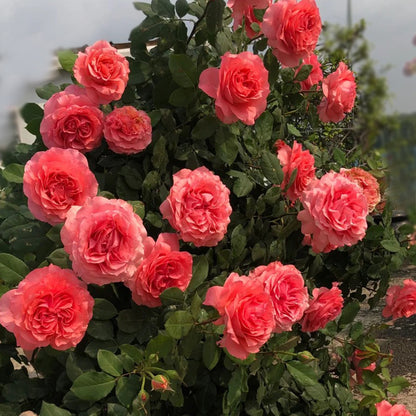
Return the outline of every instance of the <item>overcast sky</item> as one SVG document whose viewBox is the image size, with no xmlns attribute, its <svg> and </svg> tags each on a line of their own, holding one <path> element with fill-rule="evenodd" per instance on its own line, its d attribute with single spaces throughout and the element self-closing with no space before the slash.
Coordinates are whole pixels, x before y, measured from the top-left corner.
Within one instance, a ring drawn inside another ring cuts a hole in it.
<svg viewBox="0 0 416 416">
<path fill-rule="evenodd" d="M 39 86 L 48 78 L 52 65 L 53 52 L 58 49 L 90 44 L 101 38 L 115 42 L 123 42 L 127 40 L 131 29 L 140 23 L 143 15 L 133 7 L 132 0 L 0 0 L 0 25 L 1 29 L 0 44 L 0 126 L 8 109 L 14 106 L 19 107 L 28 100 L 33 100 L 35 95 L 29 95 L 27 85 Z M 380 67 L 391 64 L 391 69 L 386 73 L 391 91 L 395 96 L 390 106 L 390 111 L 407 112 L 416 112 L 416 101 L 414 97 L 416 89 L 416 76 L 408 77 L 403 75 L 402 69 L 406 61 L 416 57 L 416 48 L 412 43 L 412 39 L 416 33 L 416 0 L 410 0 L 352 0 L 353 22 L 365 17 L 368 24 L 367 36 L 373 48 L 370 54 Z M 316 0 L 321 12 L 322 20 L 344 24 L 346 20 L 346 0 Z M 1 143 L 8 140 L 6 130 L 2 130 Z"/>
</svg>

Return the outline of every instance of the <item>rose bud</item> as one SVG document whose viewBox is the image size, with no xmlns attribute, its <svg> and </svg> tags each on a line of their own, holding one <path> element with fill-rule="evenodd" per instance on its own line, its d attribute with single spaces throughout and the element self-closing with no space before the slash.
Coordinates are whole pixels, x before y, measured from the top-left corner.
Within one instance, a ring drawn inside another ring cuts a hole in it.
<svg viewBox="0 0 416 416">
<path fill-rule="evenodd" d="M 161 375 L 157 375 L 151 380 L 152 390 L 163 391 L 173 391 L 169 384 L 169 381 L 165 376 Z"/>
</svg>

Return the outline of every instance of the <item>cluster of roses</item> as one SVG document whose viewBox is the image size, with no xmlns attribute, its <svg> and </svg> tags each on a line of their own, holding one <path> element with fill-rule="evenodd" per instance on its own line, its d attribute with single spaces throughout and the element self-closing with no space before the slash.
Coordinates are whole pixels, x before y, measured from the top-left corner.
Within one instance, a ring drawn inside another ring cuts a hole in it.
<svg viewBox="0 0 416 416">
<path fill-rule="evenodd" d="M 280 0 L 274 4 L 266 0 L 229 0 L 227 4 L 232 10 L 235 28 L 241 25 L 244 20 L 246 35 L 252 38 L 260 34 L 264 34 L 272 51 L 283 67 L 296 68 L 296 74 L 305 65 L 311 65 L 311 71 L 307 79 L 300 82 L 302 91 L 308 91 L 315 87 L 317 91 L 321 82 L 323 96 L 317 110 L 321 122 L 338 122 L 344 119 L 346 114 L 352 111 L 356 95 L 356 85 L 354 75 L 342 61 L 336 70 L 324 79 L 320 63 L 314 52 L 322 27 L 319 11 L 314 0 Z M 227 53 L 222 58 L 220 68 L 209 68 L 201 73 L 199 86 L 206 94 L 215 99 L 216 114 L 220 120 L 227 124 L 240 120 L 247 125 L 253 125 L 255 120 L 265 111 L 269 92 L 268 73 L 260 57 L 250 52 L 243 52 L 239 54 Z M 265 10 L 263 20 L 259 21 L 255 16 L 256 9 Z M 253 26 L 258 28 L 257 32 L 253 31 Z"/>
</svg>

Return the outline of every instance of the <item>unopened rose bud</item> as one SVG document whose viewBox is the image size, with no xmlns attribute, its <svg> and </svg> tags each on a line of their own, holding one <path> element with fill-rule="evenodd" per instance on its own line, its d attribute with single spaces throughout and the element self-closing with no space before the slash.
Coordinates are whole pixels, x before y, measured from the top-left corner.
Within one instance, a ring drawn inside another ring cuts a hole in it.
<svg viewBox="0 0 416 416">
<path fill-rule="evenodd" d="M 150 354 L 148 360 L 150 364 L 156 364 L 159 360 L 159 358 L 157 354 Z"/>
<path fill-rule="evenodd" d="M 151 380 L 152 390 L 165 391 L 173 391 L 169 385 L 169 381 L 165 376 L 161 375 L 157 375 Z"/>
<path fill-rule="evenodd" d="M 143 405 L 147 402 L 149 398 L 149 394 L 146 391 L 142 390 L 139 393 L 138 398 L 141 402 Z"/>
<path fill-rule="evenodd" d="M 302 351 L 297 354 L 297 358 L 302 362 L 306 362 L 311 361 L 315 359 L 313 355 L 308 351 Z"/>
</svg>

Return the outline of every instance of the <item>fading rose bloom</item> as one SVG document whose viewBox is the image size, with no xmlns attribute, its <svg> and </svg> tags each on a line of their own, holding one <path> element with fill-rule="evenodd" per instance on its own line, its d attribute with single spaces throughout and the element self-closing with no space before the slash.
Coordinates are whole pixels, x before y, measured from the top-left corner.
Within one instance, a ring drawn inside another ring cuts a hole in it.
<svg viewBox="0 0 416 416">
<path fill-rule="evenodd" d="M 87 96 L 84 89 L 78 86 L 70 85 L 63 91 L 53 94 L 51 98 L 45 103 L 44 110 L 44 116 L 40 125 L 40 131 L 45 146 L 49 148 L 53 147 L 70 148 L 86 153 L 98 147 L 102 143 L 104 115 L 92 102 Z"/>
<path fill-rule="evenodd" d="M 372 212 L 380 201 L 381 200 L 379 183 L 375 177 L 368 172 L 358 167 L 355 167 L 350 169 L 346 169 L 342 168 L 340 171 L 341 174 L 351 180 L 358 184 L 361 188 L 367 200 L 368 206 L 368 211 Z"/>
<path fill-rule="evenodd" d="M 297 68 L 295 72 L 295 77 L 304 65 L 311 65 L 312 67 L 311 71 L 307 79 L 303 81 L 295 81 L 300 83 L 302 91 L 309 91 L 314 85 L 318 85 L 317 90 L 320 90 L 319 84 L 323 79 L 323 75 L 320 62 L 319 63 L 317 55 L 311 53 L 311 55 L 303 59 L 302 64 Z"/>
<path fill-rule="evenodd" d="M 107 104 L 115 100 L 119 100 L 124 92 L 128 81 L 128 76 L 130 71 L 128 62 L 126 58 L 118 53 L 117 49 L 113 47 L 106 41 L 101 40 L 86 48 L 85 53 L 79 52 L 73 68 L 75 79 L 86 88 L 86 92 L 93 102 L 97 104 Z"/>
<path fill-rule="evenodd" d="M 286 188 L 290 182 L 291 177 L 295 169 L 297 169 L 296 177 L 285 193 L 289 200 L 293 203 L 299 198 L 308 185 L 315 177 L 314 156 L 307 150 L 302 151 L 302 145 L 294 141 L 292 149 L 281 140 L 276 141 L 277 155 L 281 165 L 284 176 L 283 180 L 280 186 L 283 191 Z"/>
<path fill-rule="evenodd" d="M 333 287 L 329 289 L 325 287 L 315 288 L 312 293 L 313 297 L 309 302 L 309 306 L 306 310 L 301 323 L 303 332 L 313 332 L 323 328 L 330 322 L 336 319 L 340 314 L 342 310 L 344 300 L 343 299 L 341 290 L 337 288 L 338 283 L 333 283 Z"/>
<path fill-rule="evenodd" d="M 217 309 L 221 317 L 213 323 L 216 325 L 225 325 L 223 338 L 219 341 L 219 345 L 227 350 L 230 354 L 239 359 L 246 359 L 250 353 L 256 353 L 269 339 L 273 330 L 275 323 L 273 316 L 273 305 L 269 295 L 264 290 L 264 286 L 262 282 L 244 276 L 240 276 L 236 273 L 231 273 L 227 279 L 223 287 L 215 286 L 208 289 L 204 305 L 212 306 Z"/>
<path fill-rule="evenodd" d="M 393 316 L 393 320 L 404 317 L 408 318 L 416 313 L 416 282 L 410 279 L 405 279 L 402 286 L 396 285 L 388 287 L 386 299 L 386 305 L 381 314 L 386 318 Z"/>
<path fill-rule="evenodd" d="M 291 331 L 292 325 L 301 319 L 305 310 L 308 306 L 308 293 L 301 272 L 292 265 L 284 265 L 277 261 L 275 261 L 266 266 L 259 266 L 250 272 L 249 277 L 259 282 L 263 283 L 265 292 L 269 295 L 273 304 L 275 326 L 272 332 L 280 333 L 286 331 Z"/>
<path fill-rule="evenodd" d="M 299 65 L 299 61 L 307 57 L 312 54 L 316 46 L 322 27 L 319 10 L 314 0 L 302 0 L 298 2 L 295 0 L 279 0 L 278 2 L 271 4 L 264 14 L 262 26 L 262 30 L 268 41 L 273 53 L 283 66 L 288 67 L 295 67 Z"/>
<path fill-rule="evenodd" d="M 356 95 L 356 84 L 353 72 L 348 68 L 344 62 L 340 62 L 337 70 L 326 77 L 322 82 L 322 89 L 324 96 L 317 108 L 319 117 L 322 122 L 338 122 L 344 119 L 346 114 L 352 111 Z"/>
<path fill-rule="evenodd" d="M 86 289 L 86 285 L 78 279 L 70 269 L 62 269 L 54 265 L 33 270 L 19 283 L 18 287 L 7 292 L 0 298 L 0 324 L 15 335 L 17 345 L 27 351 L 31 351 L 38 347 L 44 347 L 50 345 L 53 349 L 64 350 L 76 346 L 83 338 L 92 315 L 94 300 Z"/>
<path fill-rule="evenodd" d="M 362 374 L 363 374 L 363 370 L 372 371 L 376 370 L 376 364 L 377 363 L 373 362 L 371 364 L 366 367 L 360 367 L 360 361 L 367 358 L 368 356 L 366 352 L 358 349 L 355 349 L 353 354 L 351 358 L 351 362 L 352 362 L 355 370 L 356 380 L 357 384 L 361 384 L 363 383 L 363 379 Z"/>
<path fill-rule="evenodd" d="M 305 235 L 304 244 L 311 244 L 314 253 L 327 252 L 346 245 L 352 246 L 365 237 L 367 226 L 366 217 L 368 213 L 367 201 L 360 187 L 355 183 L 338 173 L 329 172 L 320 179 L 311 182 L 300 197 L 304 210 L 300 211 L 297 217 L 302 224 L 301 231 Z"/>
<path fill-rule="evenodd" d="M 98 184 L 93 174 L 89 169 L 86 157 L 76 150 L 56 148 L 55 147 L 46 151 L 38 152 L 26 163 L 23 178 L 23 191 L 28 199 L 28 208 L 36 219 L 55 225 L 64 222 L 68 211 L 74 205 L 83 205 L 88 198 L 96 195 L 98 188 Z"/>
<path fill-rule="evenodd" d="M 87 284 L 103 285 L 108 283 L 124 281 L 132 277 L 143 258 L 145 245 L 149 243 L 146 231 L 140 217 L 135 214 L 131 205 L 120 199 L 108 199 L 98 196 L 87 200 L 83 207 L 75 206 L 68 211 L 67 218 L 61 231 L 61 237 L 65 251 L 69 254 L 73 269 Z"/>
<path fill-rule="evenodd" d="M 125 282 L 132 292 L 132 297 L 135 303 L 139 305 L 145 305 L 149 307 L 156 307 L 161 305 L 160 296 L 163 291 L 169 288 L 174 287 L 178 288 L 183 291 L 187 288 L 192 277 L 192 265 L 193 261 L 190 252 L 179 252 L 179 241 L 176 234 L 162 233 L 159 236 L 155 244 L 152 239 L 152 244 L 148 244 L 145 249 L 144 258 L 134 276 Z"/>
<path fill-rule="evenodd" d="M 152 139 L 152 129 L 150 117 L 143 111 L 130 106 L 123 107 L 114 109 L 105 119 L 104 128 L 104 135 L 109 147 L 113 152 L 121 154 L 134 154 L 143 151 L 150 143 Z"/>
<path fill-rule="evenodd" d="M 160 210 L 163 216 L 179 234 L 181 239 L 186 242 L 192 242 L 196 247 L 207 246 L 216 246 L 223 238 L 227 230 L 232 210 L 229 200 L 230 191 L 221 181 L 219 177 L 203 166 L 192 171 L 188 169 L 183 169 L 173 175 L 173 185 L 167 198 L 160 206 Z"/>
<path fill-rule="evenodd" d="M 258 117 L 263 113 L 266 108 L 269 93 L 268 72 L 265 68 L 262 59 L 258 56 L 250 52 L 243 52 L 239 54 L 232 54 L 228 52 L 222 57 L 220 68 L 208 68 L 201 73 L 199 81 L 199 88 L 211 97 L 215 99 L 216 114 L 221 121 L 226 124 L 230 124 L 239 120 L 248 125 L 253 125 Z"/>
<path fill-rule="evenodd" d="M 412 416 L 405 406 L 400 404 L 392 405 L 388 402 L 385 400 L 375 404 L 375 406 L 377 410 L 377 416 Z"/>
</svg>

